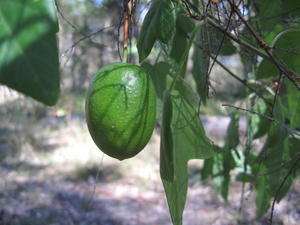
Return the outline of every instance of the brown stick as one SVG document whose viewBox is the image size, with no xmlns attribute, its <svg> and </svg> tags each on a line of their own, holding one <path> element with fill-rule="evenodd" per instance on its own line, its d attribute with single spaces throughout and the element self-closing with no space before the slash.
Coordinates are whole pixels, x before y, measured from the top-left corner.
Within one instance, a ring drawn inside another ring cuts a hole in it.
<svg viewBox="0 0 300 225">
<path fill-rule="evenodd" d="M 133 6 L 133 0 L 125 0 L 123 1 L 124 13 L 124 37 L 123 50 L 124 52 L 123 57 L 125 57 L 125 61 L 127 61 L 127 52 L 129 36 L 129 29 L 131 21 L 132 12 Z M 123 60 L 124 62 L 124 59 Z"/>
</svg>

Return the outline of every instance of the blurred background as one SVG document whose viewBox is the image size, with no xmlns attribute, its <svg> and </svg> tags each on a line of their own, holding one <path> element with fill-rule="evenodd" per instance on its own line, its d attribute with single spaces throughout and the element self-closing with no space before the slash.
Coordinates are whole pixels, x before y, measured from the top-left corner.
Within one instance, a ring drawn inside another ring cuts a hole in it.
<svg viewBox="0 0 300 225">
<path fill-rule="evenodd" d="M 150 142 L 141 153 L 132 159 L 120 162 L 102 154 L 92 142 L 85 123 L 84 106 L 86 92 L 89 81 L 99 68 L 109 63 L 120 61 L 118 46 L 121 46 L 122 36 L 118 30 L 122 13 L 122 0 L 57 0 L 58 14 L 60 25 L 59 39 L 61 72 L 61 95 L 58 104 L 53 107 L 47 107 L 4 86 L 0 86 L 0 224 L 7 225 L 125 225 L 167 225 L 171 224 L 162 184 L 159 175 L 159 159 L 160 131 L 158 125 Z M 251 186 L 246 187 L 243 212 L 239 212 L 241 184 L 235 181 L 231 187 L 227 204 L 212 187 L 210 182 L 203 184 L 200 178 L 199 170 L 202 166 L 201 160 L 192 160 L 189 164 L 189 181 L 190 185 L 187 204 L 184 214 L 184 224 L 190 225 L 223 224 L 267 224 L 267 218 L 259 222 L 255 222 L 255 212 L 254 193 Z M 221 144 L 230 120 L 227 112 L 220 104 L 236 101 L 245 97 L 244 88 L 216 65 L 211 78 L 213 89 L 208 106 L 201 108 L 202 118 L 208 136 L 217 143 Z M 284 200 L 276 207 L 275 224 L 300 224 L 300 184 L 299 179 Z M 135 40 L 142 20 L 149 6 L 149 1 L 139 0 L 132 32 L 132 42 L 131 61 L 137 63 L 137 52 L 135 46 Z M 243 69 L 238 55 L 227 57 L 221 57 L 222 62 L 228 66 L 237 74 L 242 74 Z M 245 133 L 245 120 L 240 120 L 240 134 L 242 138 Z"/>
</svg>

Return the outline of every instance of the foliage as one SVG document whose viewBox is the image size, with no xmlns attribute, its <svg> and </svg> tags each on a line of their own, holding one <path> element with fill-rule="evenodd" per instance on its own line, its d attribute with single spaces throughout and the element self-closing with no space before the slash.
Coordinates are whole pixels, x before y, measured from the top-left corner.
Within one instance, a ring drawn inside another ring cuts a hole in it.
<svg viewBox="0 0 300 225">
<path fill-rule="evenodd" d="M 152 71 L 153 78 L 159 91 L 177 89 L 176 96 L 165 91 L 165 97 L 163 102 L 161 142 L 161 175 L 168 201 L 171 215 L 174 224 L 182 224 L 182 215 L 187 189 L 186 167 L 187 155 L 197 152 L 193 157 L 205 159 L 201 174 L 203 179 L 212 178 L 217 189 L 227 202 L 231 176 L 230 171 L 237 169 L 242 171 L 236 178 L 242 182 L 251 182 L 255 187 L 257 195 L 257 219 L 261 218 L 269 208 L 272 198 L 278 202 L 285 196 L 295 177 L 296 169 L 290 170 L 293 164 L 299 161 L 299 152 L 294 144 L 299 140 L 299 93 L 299 34 L 298 25 L 292 22 L 282 27 L 281 22 L 300 15 L 300 9 L 291 10 L 292 1 L 278 1 L 270 7 L 265 1 L 241 1 L 241 5 L 233 1 L 207 1 L 179 1 L 163 0 L 157 5 L 157 1 L 153 1 L 143 23 L 140 35 L 138 47 L 140 60 L 144 60 L 148 56 L 156 40 L 164 55 L 163 60 L 159 55 L 156 64 L 145 66 L 155 68 L 156 74 Z M 239 117 L 236 113 L 232 115 L 224 146 L 204 147 L 201 142 L 206 136 L 204 132 L 197 133 L 202 129 L 195 127 L 195 121 L 182 126 L 182 118 L 193 121 L 193 117 L 197 112 L 187 114 L 189 107 L 197 109 L 197 105 L 193 104 L 186 108 L 187 102 L 192 99 L 190 95 L 196 95 L 202 105 L 208 101 L 211 67 L 215 64 L 219 64 L 228 73 L 248 88 L 248 97 L 243 100 L 249 107 L 245 109 L 238 107 L 234 110 L 242 110 L 247 112 L 248 122 L 246 145 L 244 149 L 240 143 L 238 128 Z M 243 80 L 233 73 L 218 60 L 218 56 L 225 55 L 239 54 L 244 62 L 245 72 Z M 171 76 L 173 82 L 186 84 L 189 72 L 186 66 L 189 52 L 194 51 L 192 58 L 193 66 L 191 71 L 197 92 L 192 91 L 188 92 L 168 84 L 165 79 Z M 252 141 L 263 136 L 267 137 L 264 147 L 260 150 L 252 148 Z M 176 15 L 176 23 L 173 22 L 173 17 L 166 30 L 160 28 L 166 26 L 164 18 L 170 18 L 171 4 Z M 164 30 L 170 34 L 168 39 L 164 40 L 157 35 Z M 168 10 L 162 11 L 159 7 L 164 4 L 168 5 Z M 175 70 L 172 77 L 172 70 L 166 68 L 168 63 Z M 194 138 L 200 142 L 189 147 L 189 142 L 193 144 Z M 210 149 L 210 153 L 202 154 L 204 149 Z M 270 27 L 277 27 L 275 34 Z M 278 84 L 274 87 L 268 87 L 269 84 Z M 190 47 L 189 42 L 193 42 L 194 48 Z M 265 176 L 256 176 L 256 174 L 265 174 Z M 273 19 L 266 19 L 266 17 L 276 17 Z M 246 58 L 252 56 L 251 62 Z M 288 14 L 292 17 L 284 16 Z M 145 45 L 147 49 L 145 54 Z"/>
<path fill-rule="evenodd" d="M 257 219 L 262 218 L 270 207 L 273 200 L 279 202 L 286 194 L 293 183 L 299 169 L 300 154 L 298 145 L 300 144 L 300 89 L 299 85 L 300 25 L 300 2 L 291 0 L 276 0 L 271 2 L 263 0 L 252 1 L 248 0 L 152 0 L 136 41 L 139 60 L 153 79 L 158 98 L 158 122 L 161 126 L 161 150 L 160 171 L 174 225 L 181 225 L 187 190 L 187 161 L 194 158 L 205 159 L 201 174 L 203 180 L 211 178 L 223 198 L 228 201 L 229 186 L 233 179 L 254 185 L 256 193 L 256 209 Z M 53 105 L 57 101 L 59 83 L 57 50 L 55 36 L 57 29 L 57 22 L 53 12 L 52 1 L 24 1 L 22 6 L 18 0 L 2 0 L 0 4 L 0 17 L 5 23 L 5 29 L 0 30 L 0 82 L 9 86 L 49 105 Z M 231 120 L 223 147 L 213 143 L 207 138 L 199 116 L 199 108 L 211 101 L 210 94 L 213 90 L 211 82 L 211 71 L 216 64 L 224 70 L 224 74 L 233 77 L 247 89 L 246 95 L 239 106 L 223 105 L 232 109 Z M 225 56 L 240 55 L 244 73 L 236 75 L 221 61 Z M 239 116 L 247 117 L 247 129 L 245 137 L 239 134 Z M 252 142 L 257 139 L 264 143 L 261 149 L 254 148 Z M 232 177 L 232 170 L 240 171 L 236 177 Z M 35 8 L 40 8 L 36 14 Z"/>
</svg>

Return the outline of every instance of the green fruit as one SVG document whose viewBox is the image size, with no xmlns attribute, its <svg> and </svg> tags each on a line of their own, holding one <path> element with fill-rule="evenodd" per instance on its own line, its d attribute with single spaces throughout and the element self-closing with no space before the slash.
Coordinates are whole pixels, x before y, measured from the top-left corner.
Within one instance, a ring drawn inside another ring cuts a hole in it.
<svg viewBox="0 0 300 225">
<path fill-rule="evenodd" d="M 154 128 L 156 115 L 156 93 L 150 76 L 139 66 L 125 63 L 114 63 L 106 66 L 99 70 L 92 80 L 90 84 L 86 101 L 86 118 L 89 131 L 96 145 L 105 153 L 110 156 L 121 160 L 133 157 L 142 150 L 149 140 L 152 134 Z"/>
</svg>

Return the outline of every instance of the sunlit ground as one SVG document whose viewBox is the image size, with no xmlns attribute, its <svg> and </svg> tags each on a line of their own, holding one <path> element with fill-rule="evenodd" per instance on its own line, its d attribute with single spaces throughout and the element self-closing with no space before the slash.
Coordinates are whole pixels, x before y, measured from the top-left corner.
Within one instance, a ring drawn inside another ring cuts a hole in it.
<svg viewBox="0 0 300 225">
<path fill-rule="evenodd" d="M 102 154 L 93 143 L 88 133 L 83 113 L 84 105 L 84 96 L 64 97 L 56 107 L 47 108 L 30 100 L 16 96 L 9 101 L 2 101 L 0 111 L 0 224 L 21 225 L 38 225 L 42 224 L 61 225 L 67 224 L 82 225 L 167 225 L 171 224 L 162 184 L 159 175 L 159 129 L 156 130 L 150 142 L 142 152 L 132 159 L 120 162 Z M 246 186 L 243 209 L 239 214 L 241 190 L 241 183 L 234 182 L 230 190 L 229 200 L 227 205 L 211 186 L 210 181 L 206 186 L 200 181 L 199 170 L 203 164 L 197 159 L 190 162 L 190 186 L 186 209 L 184 213 L 184 225 L 237 224 L 260 224 L 267 224 L 269 215 L 259 222 L 254 222 L 255 216 L 254 192 L 251 186 Z M 274 224 L 297 225 L 300 220 L 300 206 L 299 195 L 300 185 L 299 180 L 283 201 L 275 207 Z M 209 133 L 216 140 L 221 134 Z"/>
</svg>

